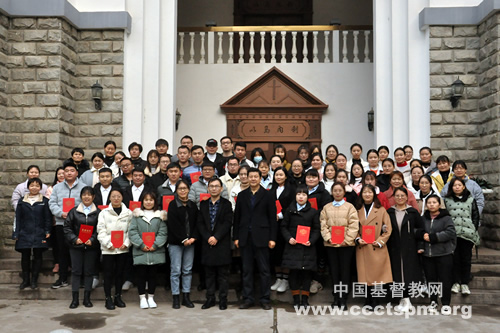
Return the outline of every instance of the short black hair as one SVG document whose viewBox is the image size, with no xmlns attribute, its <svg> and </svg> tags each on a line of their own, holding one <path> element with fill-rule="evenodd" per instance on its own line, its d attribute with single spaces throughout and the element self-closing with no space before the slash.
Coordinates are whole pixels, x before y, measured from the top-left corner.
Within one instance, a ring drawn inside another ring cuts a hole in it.
<svg viewBox="0 0 500 333">
<path fill-rule="evenodd" d="M 192 137 L 188 135 L 184 135 L 181 139 L 180 141 L 181 143 L 183 139 L 190 139 L 191 142 L 193 142 L 193 138 Z"/>
<path fill-rule="evenodd" d="M 77 152 L 82 154 L 84 156 L 85 154 L 83 149 L 81 148 L 74 148 L 71 152 L 71 156 L 73 156 L 73 154 Z"/>
<path fill-rule="evenodd" d="M 190 152 L 190 148 L 189 147 L 185 145 L 182 145 L 177 148 L 178 153 L 180 149 L 185 149 L 189 152 Z"/>
<path fill-rule="evenodd" d="M 214 177 L 212 178 L 208 181 L 208 185 L 209 184 L 213 182 L 219 182 L 219 183 L 222 188 L 223 184 L 221 179 L 217 177 Z"/>
<path fill-rule="evenodd" d="M 204 148 L 202 146 L 198 145 L 193 145 L 193 147 L 191 149 L 191 153 L 195 150 L 201 149 L 202 151 L 203 152 L 204 152 Z"/>
<path fill-rule="evenodd" d="M 155 144 L 155 147 L 157 147 L 161 145 L 167 145 L 165 146 L 169 147 L 169 144 L 167 140 L 161 138 L 157 140 Z"/>
<path fill-rule="evenodd" d="M 214 169 L 214 171 L 216 167 L 214 162 L 210 161 L 204 161 L 201 166 L 202 170 L 206 167 L 210 167 Z"/>
<path fill-rule="evenodd" d="M 113 145 L 116 150 L 116 144 L 113 140 L 109 140 L 104 143 L 104 148 L 105 148 L 109 145 Z"/>
<path fill-rule="evenodd" d="M 467 167 L 465 161 L 461 160 L 457 160 L 453 163 L 452 168 L 452 170 L 455 170 L 456 167 L 459 166 L 463 167 L 466 171 L 467 169 Z"/>
<path fill-rule="evenodd" d="M 29 172 L 32 168 L 36 168 L 40 174 L 40 170 L 39 166 L 35 165 L 31 165 L 29 166 L 28 167 L 26 173 L 30 173 Z"/>
<path fill-rule="evenodd" d="M 248 176 L 251 173 L 258 173 L 260 178 L 261 176 L 262 178 L 262 175 L 261 171 L 257 168 L 249 168 L 248 172 Z"/>
<path fill-rule="evenodd" d="M 76 170 L 78 170 L 77 166 L 76 165 L 73 161 L 69 160 L 71 161 L 65 161 L 63 165 L 63 169 L 66 169 L 68 167 L 72 167 Z"/>
<path fill-rule="evenodd" d="M 242 141 L 239 141 L 234 144 L 234 148 L 239 147 L 237 146 L 242 147 L 243 147 L 246 151 L 247 147 L 246 143 Z"/>
<path fill-rule="evenodd" d="M 238 162 L 239 165 L 239 161 L 238 158 L 233 155 L 233 156 L 228 157 L 227 162 L 228 163 L 230 162 L 228 161 L 235 160 Z"/>
<path fill-rule="evenodd" d="M 128 147 L 128 151 L 130 152 L 133 147 L 137 146 L 139 149 L 139 150 L 141 154 L 143 150 L 143 146 L 140 144 L 136 142 L 132 142 Z"/>
<path fill-rule="evenodd" d="M 84 186 L 86 187 L 83 187 L 80 193 L 80 197 L 81 199 L 84 194 L 89 194 L 93 196 L 95 196 L 95 192 L 93 187 L 89 186 Z"/>
<path fill-rule="evenodd" d="M 432 155 L 432 149 L 429 147 L 425 146 L 421 148 L 420 147 L 419 153 L 420 153 L 424 150 L 428 150 L 431 155 Z"/>
<path fill-rule="evenodd" d="M 101 152 L 97 152 L 93 154 L 91 158 L 91 161 L 93 161 L 96 157 L 99 158 L 104 161 L 104 156 Z"/>
<path fill-rule="evenodd" d="M 382 146 L 379 146 L 377 150 L 379 154 L 381 150 L 385 150 L 389 153 L 390 151 L 388 147 L 389 146 L 384 145 L 380 145 Z"/>
<path fill-rule="evenodd" d="M 43 184 L 41 180 L 38 178 L 31 178 L 33 179 L 29 179 L 27 183 L 27 185 L 28 189 L 30 185 L 35 182 L 40 186 L 41 189 L 43 185 Z"/>
<path fill-rule="evenodd" d="M 308 170 L 307 170 L 305 174 L 305 177 L 310 176 L 319 178 L 319 173 L 316 169 L 312 168 Z"/>
<path fill-rule="evenodd" d="M 102 173 L 108 172 L 112 174 L 113 173 L 111 169 L 106 167 L 102 168 L 98 171 L 99 175 Z"/>
<path fill-rule="evenodd" d="M 232 138 L 228 136 L 223 136 L 220 140 L 221 143 L 223 141 L 221 140 L 229 139 L 231 143 L 233 142 Z"/>
<path fill-rule="evenodd" d="M 352 151 L 353 148 L 357 146 L 358 147 L 362 150 L 364 149 L 362 148 L 361 144 L 357 143 L 353 143 L 350 147 L 350 151 Z"/>
<path fill-rule="evenodd" d="M 172 163 L 169 163 L 167 167 L 167 172 L 170 169 L 174 168 L 178 168 L 180 170 L 181 168 L 179 164 L 180 163 L 174 162 L 170 162 Z"/>
<path fill-rule="evenodd" d="M 440 155 L 436 160 L 436 164 L 438 164 L 442 162 L 450 163 L 450 162 L 449 158 L 445 155 Z"/>
<path fill-rule="evenodd" d="M 144 176 L 145 174 L 145 170 L 142 168 L 134 168 L 132 172 L 132 174 L 137 173 L 135 172 L 139 172 L 143 174 Z"/>
</svg>

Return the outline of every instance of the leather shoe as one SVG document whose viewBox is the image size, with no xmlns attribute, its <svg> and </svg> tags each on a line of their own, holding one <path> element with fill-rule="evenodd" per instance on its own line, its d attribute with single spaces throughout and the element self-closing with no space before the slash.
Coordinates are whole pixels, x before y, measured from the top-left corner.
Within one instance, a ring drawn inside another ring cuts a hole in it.
<svg viewBox="0 0 500 333">
<path fill-rule="evenodd" d="M 173 295 L 173 300 L 172 307 L 175 309 L 180 309 L 180 296 L 178 295 Z"/>
<path fill-rule="evenodd" d="M 225 299 L 221 300 L 220 299 L 219 305 L 219 309 L 222 310 L 226 310 L 227 308 L 227 300 Z"/>
<path fill-rule="evenodd" d="M 212 307 L 215 306 L 215 299 L 211 298 L 207 299 L 205 303 L 202 305 L 201 309 L 207 309 Z"/>
<path fill-rule="evenodd" d="M 246 302 L 241 303 L 239 307 L 239 309 L 248 309 L 254 306 L 254 303 L 253 302 L 249 302 L 245 301 Z"/>
<path fill-rule="evenodd" d="M 270 303 L 261 303 L 261 305 L 262 309 L 267 310 L 271 310 L 272 308 Z"/>
</svg>

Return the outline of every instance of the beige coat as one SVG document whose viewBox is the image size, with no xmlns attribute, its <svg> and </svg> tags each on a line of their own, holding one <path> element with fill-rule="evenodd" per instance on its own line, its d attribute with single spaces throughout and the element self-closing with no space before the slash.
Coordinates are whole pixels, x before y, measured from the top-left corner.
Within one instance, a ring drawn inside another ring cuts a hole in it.
<svg viewBox="0 0 500 333">
<path fill-rule="evenodd" d="M 357 237 L 359 229 L 359 221 L 357 212 L 355 208 L 352 204 L 345 202 L 342 206 L 336 207 L 331 203 L 326 204 L 320 214 L 321 232 L 325 246 L 334 247 L 355 246 L 355 238 Z M 345 226 L 344 242 L 341 244 L 330 244 L 331 236 L 332 226 Z"/>
<path fill-rule="evenodd" d="M 390 218 L 384 207 L 377 208 L 373 207 L 368 216 L 369 217 L 365 217 L 365 210 L 363 206 L 358 212 L 358 216 L 360 221 L 359 237 L 361 237 L 362 226 L 375 226 L 375 234 L 379 236 L 374 239 L 383 247 L 375 246 L 371 244 L 356 246 L 356 261 L 358 276 L 359 283 L 367 283 L 370 287 L 376 283 L 389 283 L 393 281 L 391 269 L 390 259 L 386 245 L 392 230 Z M 385 232 L 381 232 L 384 225 L 386 226 Z"/>
</svg>

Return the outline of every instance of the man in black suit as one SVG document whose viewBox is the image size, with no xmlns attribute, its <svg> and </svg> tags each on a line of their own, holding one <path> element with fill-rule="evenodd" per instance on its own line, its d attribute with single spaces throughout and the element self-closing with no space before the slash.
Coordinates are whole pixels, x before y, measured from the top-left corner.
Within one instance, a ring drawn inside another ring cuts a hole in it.
<svg viewBox="0 0 500 333">
<path fill-rule="evenodd" d="M 146 177 L 143 169 L 134 169 L 132 173 L 132 185 L 125 189 L 124 194 L 123 202 L 128 208 L 131 201 L 142 201 L 143 198 L 146 192 L 157 192 L 148 185 L 150 184 L 145 183 Z"/>
<path fill-rule="evenodd" d="M 109 194 L 113 188 L 112 183 L 113 177 L 111 168 L 104 167 L 99 170 L 99 181 L 94 187 L 95 197 L 93 202 L 96 206 L 103 205 L 109 205 L 110 201 Z"/>
<path fill-rule="evenodd" d="M 220 178 L 212 178 L 208 184 L 208 190 L 211 196 L 210 200 L 205 200 L 200 203 L 200 213 L 198 216 L 197 226 L 201 237 L 201 262 L 204 266 L 205 270 L 206 294 L 207 300 L 201 309 L 207 309 L 215 305 L 216 277 L 219 285 L 219 308 L 223 310 L 227 309 L 227 300 L 229 268 L 232 259 L 231 246 L 231 229 L 233 216 L 231 203 L 228 200 L 221 197 L 223 187 Z"/>
<path fill-rule="evenodd" d="M 272 194 L 260 186 L 261 176 L 261 171 L 255 168 L 251 168 L 248 172 L 248 176 L 250 187 L 239 193 L 234 215 L 234 226 L 233 235 L 235 246 L 241 248 L 241 254 L 243 270 L 243 302 L 240 306 L 240 309 L 247 309 L 254 305 L 253 288 L 253 264 L 255 259 L 259 270 L 261 284 L 261 294 L 260 302 L 263 309 L 267 310 L 271 310 L 270 299 L 270 287 L 271 283 L 270 276 L 269 248 L 274 248 L 275 244 L 277 229 L 277 223 L 276 218 L 277 214 L 275 200 Z"/>
</svg>

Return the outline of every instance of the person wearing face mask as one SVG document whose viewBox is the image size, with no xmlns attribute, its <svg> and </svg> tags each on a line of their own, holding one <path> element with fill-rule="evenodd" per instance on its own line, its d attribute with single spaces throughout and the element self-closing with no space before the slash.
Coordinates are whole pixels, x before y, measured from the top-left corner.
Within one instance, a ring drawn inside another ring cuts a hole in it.
<svg viewBox="0 0 500 333">
<path fill-rule="evenodd" d="M 257 147 L 252 150 L 250 157 L 250 159 L 254 164 L 256 167 L 262 160 L 266 160 L 266 157 L 264 152 L 261 148 Z"/>
</svg>

